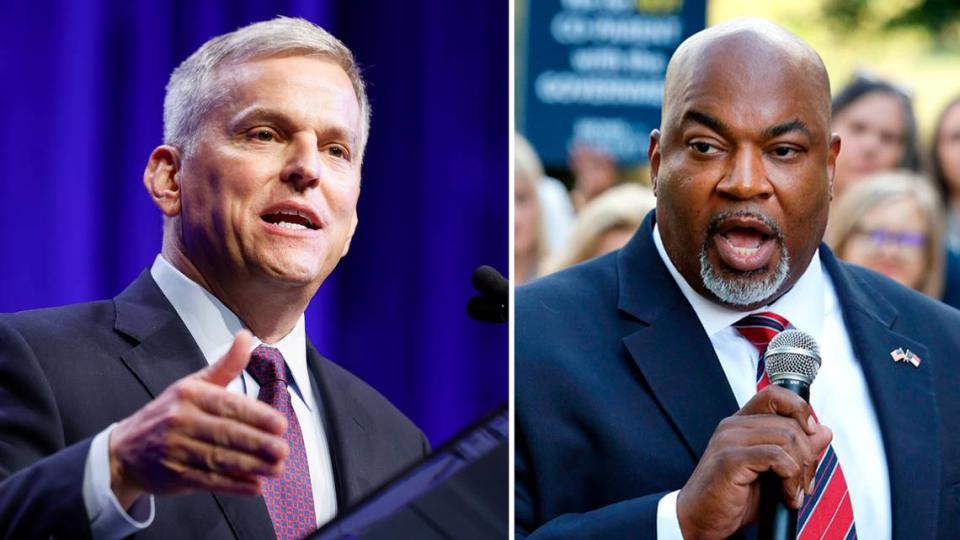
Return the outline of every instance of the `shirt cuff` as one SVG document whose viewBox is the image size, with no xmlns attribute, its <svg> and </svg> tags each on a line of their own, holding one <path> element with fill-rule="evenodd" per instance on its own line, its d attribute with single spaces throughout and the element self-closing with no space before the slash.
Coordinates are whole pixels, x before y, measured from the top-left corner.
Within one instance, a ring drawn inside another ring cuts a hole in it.
<svg viewBox="0 0 960 540">
<path fill-rule="evenodd" d="M 93 538 L 97 540 L 110 540 L 124 538 L 150 526 L 155 518 L 155 501 L 153 495 L 142 496 L 135 501 L 127 511 L 123 508 L 111 488 L 109 457 L 109 437 L 116 424 L 114 423 L 93 438 L 85 464 L 82 490 L 83 498 L 91 528 Z"/>
<path fill-rule="evenodd" d="M 683 540 L 682 534 L 677 513 L 677 502 L 679 490 L 669 493 L 661 498 L 657 507 L 657 540 Z"/>
</svg>

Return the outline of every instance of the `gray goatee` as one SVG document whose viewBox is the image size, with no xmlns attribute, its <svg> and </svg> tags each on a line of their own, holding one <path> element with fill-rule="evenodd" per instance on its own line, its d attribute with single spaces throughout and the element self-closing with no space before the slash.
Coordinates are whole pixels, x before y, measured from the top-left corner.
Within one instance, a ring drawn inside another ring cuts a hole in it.
<svg viewBox="0 0 960 540">
<path fill-rule="evenodd" d="M 782 233 L 776 223 L 765 215 L 748 212 L 731 213 L 725 212 L 714 217 L 711 221 L 706 239 L 699 252 L 700 271 L 704 286 L 722 302 L 730 305 L 745 306 L 759 303 L 772 297 L 780 288 L 787 279 L 789 268 L 789 255 L 785 246 Z M 739 271 L 731 269 L 716 269 L 707 258 L 707 252 L 713 243 L 713 237 L 721 222 L 732 217 L 749 217 L 761 220 L 774 232 L 779 254 L 779 261 L 774 271 L 766 277 L 760 276 L 768 271 L 766 267 L 748 271 Z"/>
</svg>

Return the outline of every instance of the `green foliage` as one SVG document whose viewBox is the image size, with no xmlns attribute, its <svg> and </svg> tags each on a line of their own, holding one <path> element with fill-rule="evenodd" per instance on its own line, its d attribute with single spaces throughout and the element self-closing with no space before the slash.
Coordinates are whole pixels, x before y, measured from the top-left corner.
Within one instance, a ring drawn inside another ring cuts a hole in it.
<svg viewBox="0 0 960 540">
<path fill-rule="evenodd" d="M 825 0 L 822 5 L 822 10 L 824 18 L 832 25 L 837 27 L 841 31 L 847 32 L 861 27 L 870 14 L 870 0 Z"/>
<path fill-rule="evenodd" d="M 900 7 L 891 10 L 889 0 L 824 0 L 820 8 L 825 20 L 839 32 L 847 33 L 854 32 L 865 25 L 876 26 L 878 31 L 887 32 L 903 29 L 919 29 L 924 31 L 939 45 L 946 46 L 960 42 L 960 3 L 956 0 L 920 0 L 912 2 L 899 2 Z"/>
</svg>

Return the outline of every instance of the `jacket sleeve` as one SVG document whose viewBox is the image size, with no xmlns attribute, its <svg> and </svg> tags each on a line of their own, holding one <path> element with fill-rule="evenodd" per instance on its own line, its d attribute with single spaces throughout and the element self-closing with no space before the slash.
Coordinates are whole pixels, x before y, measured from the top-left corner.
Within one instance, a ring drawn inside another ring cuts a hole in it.
<svg viewBox="0 0 960 540">
<path fill-rule="evenodd" d="M 554 540 L 590 538 L 617 539 L 657 538 L 657 513 L 659 501 L 669 492 L 657 493 L 617 502 L 588 512 L 561 514 L 544 522 L 538 514 L 536 488 L 530 463 L 523 449 L 522 435 L 517 433 L 515 448 L 515 540 Z"/>
<path fill-rule="evenodd" d="M 0 319 L 0 538 L 90 538 L 90 528 L 82 493 L 83 475 L 91 439 L 86 439 L 69 447 L 65 445 L 61 419 L 52 391 L 32 349 L 20 333 Z"/>
</svg>

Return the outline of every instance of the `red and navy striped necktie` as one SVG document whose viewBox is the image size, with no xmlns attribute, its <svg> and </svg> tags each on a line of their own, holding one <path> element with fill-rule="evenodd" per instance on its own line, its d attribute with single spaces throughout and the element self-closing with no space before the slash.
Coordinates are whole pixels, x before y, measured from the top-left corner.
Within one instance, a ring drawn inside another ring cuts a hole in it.
<svg viewBox="0 0 960 540">
<path fill-rule="evenodd" d="M 846 482 L 839 462 L 831 444 L 822 453 L 816 474 L 813 495 L 806 497 L 798 515 L 798 540 L 816 540 L 853 539 L 857 538 L 852 507 Z M 764 354 L 771 339 L 791 325 L 786 319 L 772 312 L 764 312 L 747 316 L 734 324 L 737 330 L 757 348 L 760 354 L 758 365 L 756 383 L 758 392 L 770 384 L 770 380 L 765 368 Z"/>
</svg>

